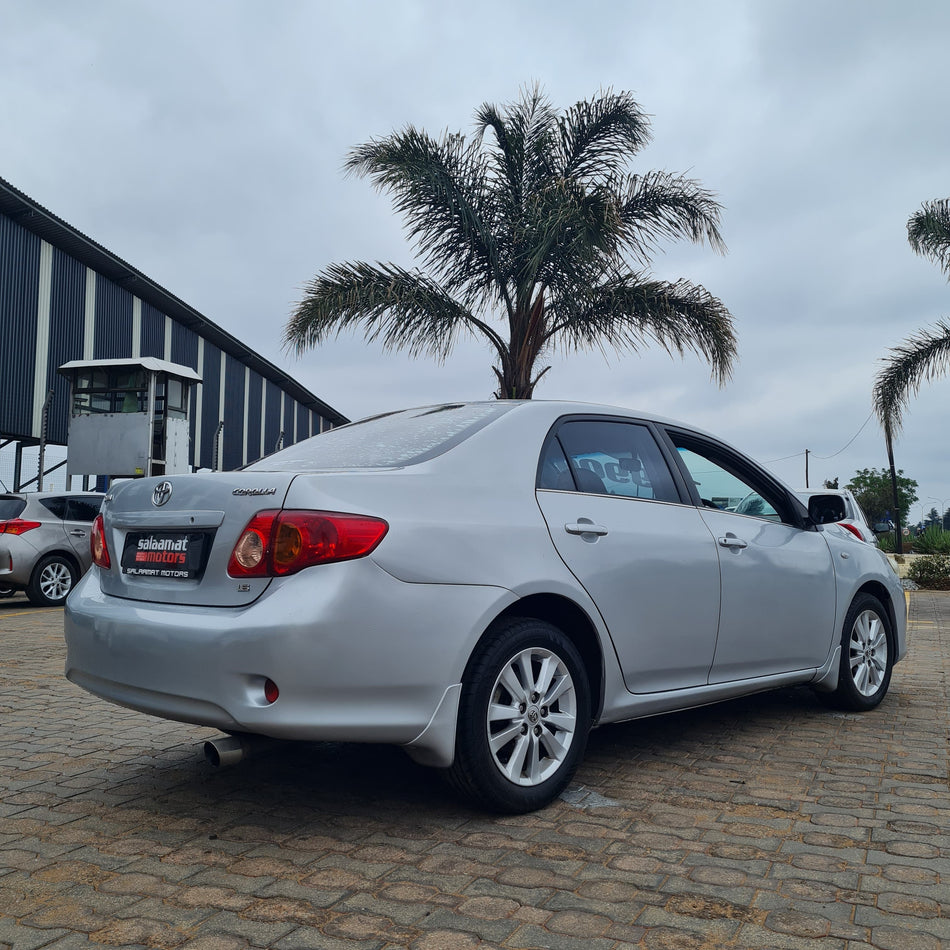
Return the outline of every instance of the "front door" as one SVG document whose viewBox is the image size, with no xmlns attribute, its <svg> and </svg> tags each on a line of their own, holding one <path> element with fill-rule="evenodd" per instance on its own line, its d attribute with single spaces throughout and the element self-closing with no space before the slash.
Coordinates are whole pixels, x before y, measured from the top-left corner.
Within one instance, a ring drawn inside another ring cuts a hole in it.
<svg viewBox="0 0 950 950">
<path fill-rule="evenodd" d="M 719 631 L 709 683 L 717 683 L 818 667 L 826 660 L 833 645 L 836 587 L 831 553 L 822 533 L 806 526 L 791 496 L 764 473 L 753 468 L 748 461 L 713 442 L 706 443 L 694 436 L 683 438 L 671 433 L 682 463 L 700 495 L 702 517 L 716 542 L 721 570 L 721 601 Z"/>
</svg>

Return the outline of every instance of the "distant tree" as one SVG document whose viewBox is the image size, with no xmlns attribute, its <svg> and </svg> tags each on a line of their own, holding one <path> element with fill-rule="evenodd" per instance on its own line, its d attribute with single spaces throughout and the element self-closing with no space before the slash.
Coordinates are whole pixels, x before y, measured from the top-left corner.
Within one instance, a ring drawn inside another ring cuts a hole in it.
<svg viewBox="0 0 950 950">
<path fill-rule="evenodd" d="M 925 521 L 925 524 L 936 526 L 941 523 L 941 517 L 937 509 L 932 507 Z"/>
<path fill-rule="evenodd" d="M 828 490 L 837 490 L 839 487 L 839 478 L 835 477 L 834 479 L 826 479 L 823 483 L 823 487 Z"/>
<path fill-rule="evenodd" d="M 873 391 L 873 402 L 875 410 L 888 436 L 900 429 L 904 411 L 922 384 L 950 371 L 950 322 L 938 319 L 934 328 L 922 330 L 891 350 L 875 380 Z M 931 259 L 950 277 L 950 199 L 942 199 L 924 203 L 921 210 L 911 216 L 907 225 L 909 243 L 915 252 Z"/>
<path fill-rule="evenodd" d="M 697 181 L 663 171 L 630 172 L 628 165 L 650 139 L 649 119 L 629 93 L 605 91 L 558 114 L 537 87 L 524 90 L 519 101 L 502 108 L 487 103 L 476 111 L 476 136 L 445 132 L 438 140 L 412 126 L 352 149 L 345 166 L 349 172 L 370 178 L 377 188 L 392 194 L 425 272 L 390 264 L 348 263 L 331 265 L 312 280 L 286 326 L 283 342 L 299 354 L 346 330 L 358 329 L 387 348 L 445 360 L 460 334 L 486 339 L 494 356 L 498 398 L 529 398 L 548 367 L 538 364 L 555 348 L 568 352 L 594 348 L 633 352 L 654 343 L 672 354 L 692 351 L 706 360 L 720 385 L 729 377 L 737 353 L 730 311 L 702 287 L 686 280 L 662 281 L 648 275 L 649 260 L 662 240 L 685 239 L 725 251 L 719 228 L 721 206 Z"/>
<path fill-rule="evenodd" d="M 890 472 L 886 469 L 865 468 L 856 472 L 852 479 L 845 487 L 852 492 L 872 525 L 886 520 L 889 512 L 893 520 L 894 510 Z M 901 524 L 906 524 L 911 507 L 918 499 L 917 491 L 918 485 L 917 481 L 904 476 L 903 470 L 897 470 L 897 480 L 900 518 Z"/>
</svg>

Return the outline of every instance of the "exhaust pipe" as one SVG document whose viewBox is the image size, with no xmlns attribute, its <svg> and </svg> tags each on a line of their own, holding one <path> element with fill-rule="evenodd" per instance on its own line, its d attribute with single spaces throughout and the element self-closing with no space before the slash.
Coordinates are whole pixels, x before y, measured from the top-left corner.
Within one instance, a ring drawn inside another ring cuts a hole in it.
<svg viewBox="0 0 950 950">
<path fill-rule="evenodd" d="M 203 748 L 205 758 L 213 767 L 224 767 L 236 764 L 245 758 L 270 746 L 275 741 L 267 737 L 244 733 L 236 733 L 209 740 L 204 743 Z"/>
</svg>

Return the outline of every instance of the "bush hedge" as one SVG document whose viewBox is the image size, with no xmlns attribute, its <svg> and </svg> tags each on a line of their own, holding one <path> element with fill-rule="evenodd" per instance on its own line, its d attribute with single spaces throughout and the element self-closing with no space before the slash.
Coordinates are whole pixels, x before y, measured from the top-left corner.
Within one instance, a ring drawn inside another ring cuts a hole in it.
<svg viewBox="0 0 950 950">
<path fill-rule="evenodd" d="M 944 531 L 941 527 L 930 526 L 913 540 L 913 546 L 916 553 L 935 555 L 950 555 L 950 532 Z"/>
<path fill-rule="evenodd" d="M 934 554 L 916 558 L 907 571 L 907 577 L 921 588 L 935 590 L 950 590 L 950 556 L 943 554 Z"/>
</svg>

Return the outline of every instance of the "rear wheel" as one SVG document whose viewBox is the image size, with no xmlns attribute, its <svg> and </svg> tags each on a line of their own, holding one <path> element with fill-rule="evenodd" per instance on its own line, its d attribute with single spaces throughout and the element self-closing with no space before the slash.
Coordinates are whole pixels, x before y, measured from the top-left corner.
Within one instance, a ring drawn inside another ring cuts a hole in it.
<svg viewBox="0 0 950 950">
<path fill-rule="evenodd" d="M 461 698 L 455 760 L 449 771 L 450 782 L 467 797 L 500 812 L 523 813 L 546 806 L 565 788 L 583 755 L 591 720 L 589 686 L 584 664 L 572 642 L 558 628 L 539 620 L 516 618 L 499 622 L 491 629 L 468 666 Z"/>
<path fill-rule="evenodd" d="M 888 690 L 893 664 L 893 639 L 889 615 L 878 599 L 869 594 L 860 594 L 853 602 L 846 616 L 842 634 L 838 687 L 830 694 L 818 694 L 829 703 L 839 708 L 854 710 L 870 710 L 882 701 Z"/>
<path fill-rule="evenodd" d="M 63 556 L 54 554 L 41 559 L 34 570 L 26 590 L 29 599 L 35 606 L 61 606 L 77 580 L 76 570 L 72 562 Z"/>
</svg>

